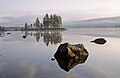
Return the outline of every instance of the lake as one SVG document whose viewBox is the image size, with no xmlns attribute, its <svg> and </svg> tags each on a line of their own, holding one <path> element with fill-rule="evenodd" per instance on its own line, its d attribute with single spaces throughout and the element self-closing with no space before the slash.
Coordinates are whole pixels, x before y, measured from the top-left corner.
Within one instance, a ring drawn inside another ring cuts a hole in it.
<svg viewBox="0 0 120 78">
<path fill-rule="evenodd" d="M 77 29 L 70 29 L 63 31 L 10 31 L 4 32 L 0 31 L 0 78 L 119 78 L 120 76 L 120 28 L 81 28 Z M 54 55 L 59 45 L 67 42 L 73 44 L 83 44 L 89 53 L 89 55 L 84 63 L 80 64 L 79 64 L 74 67 L 68 72 L 67 72 L 60 68 L 57 61 L 52 61 L 51 58 L 54 58 Z M 91 43 L 90 41 L 101 37 L 106 39 L 107 41 L 108 42 L 103 45 L 95 44 L 96 43 Z"/>
</svg>

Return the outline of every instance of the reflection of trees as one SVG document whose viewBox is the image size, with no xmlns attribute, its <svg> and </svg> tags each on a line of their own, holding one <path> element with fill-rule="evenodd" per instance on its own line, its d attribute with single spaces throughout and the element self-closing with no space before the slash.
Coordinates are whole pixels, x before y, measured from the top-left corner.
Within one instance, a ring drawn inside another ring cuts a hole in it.
<svg viewBox="0 0 120 78">
<path fill-rule="evenodd" d="M 43 39 L 44 43 L 46 43 L 47 47 L 49 44 L 53 45 L 57 45 L 55 44 L 61 43 L 62 39 L 62 33 L 61 35 L 60 30 L 56 30 L 48 31 L 50 30 L 46 30 L 44 31 L 25 31 L 25 35 L 27 38 L 28 34 L 30 36 L 34 36 L 35 37 L 37 42 L 39 42 L 40 39 Z"/>
<path fill-rule="evenodd" d="M 0 37 L 3 37 L 5 33 L 4 31 L 0 31 Z"/>
<path fill-rule="evenodd" d="M 62 34 L 61 36 L 60 31 L 44 31 L 43 35 L 43 39 L 47 46 L 50 44 L 54 44 L 55 45 L 61 42 L 62 40 Z"/>
<path fill-rule="evenodd" d="M 38 31 L 36 31 L 36 33 L 34 35 L 36 39 L 37 42 L 39 42 L 40 38 L 40 34 L 42 34 Z"/>
</svg>

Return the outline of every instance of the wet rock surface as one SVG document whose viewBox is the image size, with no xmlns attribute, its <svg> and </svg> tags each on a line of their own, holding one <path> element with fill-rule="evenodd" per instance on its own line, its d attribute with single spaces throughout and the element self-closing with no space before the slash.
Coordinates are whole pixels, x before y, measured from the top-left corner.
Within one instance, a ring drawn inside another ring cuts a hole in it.
<svg viewBox="0 0 120 78">
<path fill-rule="evenodd" d="M 65 44 L 61 44 L 58 48 L 58 49 L 54 55 L 55 59 L 57 60 L 58 64 L 59 65 L 61 69 L 63 69 L 67 72 L 75 66 L 79 64 L 81 64 L 85 62 L 88 56 L 89 55 L 87 50 L 84 48 L 83 44 L 80 44 L 72 45 L 68 43 L 63 43 Z"/>
</svg>

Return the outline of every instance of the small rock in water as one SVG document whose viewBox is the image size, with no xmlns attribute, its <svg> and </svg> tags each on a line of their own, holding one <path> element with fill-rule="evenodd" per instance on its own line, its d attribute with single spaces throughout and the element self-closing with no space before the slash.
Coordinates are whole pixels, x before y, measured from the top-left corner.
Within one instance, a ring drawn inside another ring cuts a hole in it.
<svg viewBox="0 0 120 78">
<path fill-rule="evenodd" d="M 90 42 L 93 42 L 97 44 L 101 44 L 101 45 L 106 43 L 107 41 L 103 38 L 100 38 L 96 39 Z"/>
<path fill-rule="evenodd" d="M 53 61 L 56 59 L 52 58 L 50 59 Z"/>
<path fill-rule="evenodd" d="M 26 37 L 24 34 L 23 36 L 24 40 Z"/>
<path fill-rule="evenodd" d="M 6 34 L 10 34 L 12 33 L 8 33 Z"/>
</svg>

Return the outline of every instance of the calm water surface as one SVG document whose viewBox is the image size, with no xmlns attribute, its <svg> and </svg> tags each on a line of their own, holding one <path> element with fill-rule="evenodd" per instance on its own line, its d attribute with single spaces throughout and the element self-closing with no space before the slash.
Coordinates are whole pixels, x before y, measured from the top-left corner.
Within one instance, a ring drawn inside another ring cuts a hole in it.
<svg viewBox="0 0 120 78">
<path fill-rule="evenodd" d="M 45 32 L 39 31 L 22 31 L 24 32 L 18 31 L 8 31 L 12 34 L 7 34 L 7 32 L 0 32 L 0 78 L 119 78 L 120 76 L 120 59 L 119 61 L 120 55 L 120 29 L 111 28 L 103 29 L 88 29 L 84 28 L 86 29 L 69 29 L 65 31 L 59 32 L 61 31 L 53 31 L 55 32 L 47 31 L 43 31 Z M 60 44 L 67 42 L 68 42 L 72 44 L 79 44 L 77 43 L 83 44 L 88 51 L 89 55 L 85 63 L 79 64 L 71 69 L 69 72 L 67 72 L 60 68 L 57 62 L 58 61 L 51 61 L 51 58 L 55 57 L 53 56 L 57 49 Z M 107 43 L 103 45 L 92 43 L 89 41 L 96 39 L 94 38 L 104 37 L 107 41 Z M 23 39 L 23 35 L 27 37 Z"/>
</svg>

